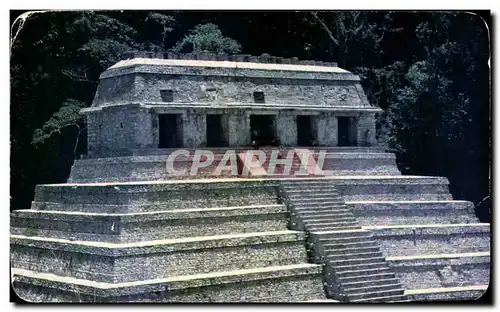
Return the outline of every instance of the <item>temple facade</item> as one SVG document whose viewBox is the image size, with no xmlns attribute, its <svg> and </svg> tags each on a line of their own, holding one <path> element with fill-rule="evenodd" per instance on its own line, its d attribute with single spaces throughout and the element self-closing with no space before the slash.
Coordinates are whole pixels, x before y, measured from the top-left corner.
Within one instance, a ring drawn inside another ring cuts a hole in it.
<svg viewBox="0 0 500 312">
<path fill-rule="evenodd" d="M 206 55 L 170 55 L 168 59 L 136 57 L 119 62 L 101 74 L 99 86 L 91 107 L 81 110 L 86 117 L 88 129 L 88 158 L 130 155 L 135 150 L 155 150 L 164 148 L 243 147 L 257 144 L 261 146 L 315 146 L 324 147 L 347 146 L 372 146 L 376 144 L 375 119 L 381 109 L 370 105 L 360 83 L 359 77 L 330 63 L 268 57 L 231 56 L 227 57 Z"/>
</svg>

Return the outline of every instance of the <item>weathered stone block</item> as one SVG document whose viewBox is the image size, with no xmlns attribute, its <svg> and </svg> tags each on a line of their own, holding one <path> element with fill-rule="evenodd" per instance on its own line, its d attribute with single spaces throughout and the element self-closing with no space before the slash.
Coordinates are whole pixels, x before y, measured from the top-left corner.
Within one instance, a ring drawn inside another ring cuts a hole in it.
<svg viewBox="0 0 500 312">
<path fill-rule="evenodd" d="M 474 252 L 484 252 L 489 250 L 490 246 L 490 232 L 489 225 L 473 224 L 461 225 L 455 224 L 428 225 L 397 227 L 376 228 L 364 227 L 374 233 L 374 238 L 386 256 L 400 256 L 421 255 L 444 254 L 450 254 Z"/>
<path fill-rule="evenodd" d="M 108 242 L 135 242 L 159 239 L 220 235 L 269 231 L 279 231 L 285 229 L 287 224 L 286 208 L 281 205 L 264 205 L 264 206 L 220 207 L 193 209 L 184 212 L 176 210 L 152 212 L 147 214 L 141 213 L 126 214 L 122 213 L 104 214 L 100 213 L 75 213 L 69 214 L 60 212 L 25 210 L 15 211 L 11 219 L 11 234 L 67 239 L 72 239 L 77 236 L 81 240 Z"/>
<path fill-rule="evenodd" d="M 391 266 L 396 273 L 396 275 L 405 286 L 406 289 L 424 289 L 435 288 L 460 287 L 474 285 L 488 285 L 490 281 L 490 269 L 491 265 L 489 256 L 478 256 L 462 254 L 454 257 L 450 255 L 444 255 L 440 259 L 438 254 L 433 258 L 408 259 L 394 260 L 388 259 Z"/>
</svg>

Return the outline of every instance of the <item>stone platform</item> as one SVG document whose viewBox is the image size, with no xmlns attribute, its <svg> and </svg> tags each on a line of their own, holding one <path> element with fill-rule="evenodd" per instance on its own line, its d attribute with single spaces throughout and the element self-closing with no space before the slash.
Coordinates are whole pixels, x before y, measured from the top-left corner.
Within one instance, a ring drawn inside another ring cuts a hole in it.
<svg viewBox="0 0 500 312">
<path fill-rule="evenodd" d="M 210 148 L 204 148 L 213 153 L 215 158 L 213 164 L 208 167 L 201 168 L 193 178 L 188 175 L 178 176 L 170 174 L 167 170 L 167 164 L 169 160 L 169 155 L 177 149 L 152 149 L 133 151 L 127 156 L 103 158 L 94 158 L 75 160 L 68 182 L 113 182 L 167 180 L 211 178 L 223 178 L 241 176 L 241 165 L 236 175 L 229 171 L 215 172 L 216 168 L 227 151 L 235 151 L 236 155 L 254 149 Z M 326 156 L 321 169 L 331 171 L 332 175 L 337 176 L 362 175 L 401 175 L 395 164 L 395 155 L 386 152 L 382 149 L 373 147 L 362 147 L 312 148 L 307 149 L 317 161 L 319 151 L 324 151 Z M 186 170 L 190 172 L 193 162 L 194 149 L 184 149 L 190 152 L 190 157 L 180 156 L 176 157 L 173 166 L 174 170 Z M 258 149 L 264 152 L 269 160 L 273 150 L 279 151 L 280 155 L 286 156 L 288 152 L 294 152 L 294 148 L 269 148 Z M 292 173 L 299 170 L 300 160 L 295 158 L 290 176 L 294 175 Z M 262 166 L 267 170 L 269 165 L 267 160 Z"/>
<path fill-rule="evenodd" d="M 452 200 L 447 179 L 438 177 L 408 176 L 386 173 L 369 174 L 362 168 L 354 174 L 316 177 L 268 177 L 166 180 L 140 181 L 101 181 L 95 177 L 86 182 L 38 185 L 31 210 L 13 211 L 11 215 L 11 264 L 15 290 L 24 300 L 40 302 L 366 302 L 401 302 L 417 300 L 455 300 L 477 298 L 487 289 L 490 273 L 490 225 L 478 222 L 471 202 Z M 369 156 L 339 150 L 331 152 L 341 159 L 346 154 L 355 159 Z M 166 157 L 164 155 L 126 157 Z M 344 167 L 349 167 L 349 160 L 345 160 Z"/>
</svg>

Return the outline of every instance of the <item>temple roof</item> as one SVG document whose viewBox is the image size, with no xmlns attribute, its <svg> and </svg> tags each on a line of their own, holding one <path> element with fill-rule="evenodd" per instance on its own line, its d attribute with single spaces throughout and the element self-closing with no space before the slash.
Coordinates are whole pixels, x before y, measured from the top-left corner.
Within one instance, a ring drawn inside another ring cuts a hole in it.
<svg viewBox="0 0 500 312">
<path fill-rule="evenodd" d="M 101 78 L 92 107 L 117 106 L 137 103 L 143 106 L 168 107 L 172 109 L 189 107 L 210 108 L 300 109 L 309 110 L 371 111 L 380 109 L 373 107 L 368 101 L 361 85 L 359 76 L 338 67 L 335 62 L 309 61 L 301 61 L 296 58 L 287 59 L 265 55 L 254 57 L 246 55 L 216 55 L 207 53 L 178 55 L 174 54 L 141 53 L 132 55 L 129 59 L 123 60 L 110 67 L 101 74 Z M 259 93 L 263 100 L 255 100 Z"/>
<path fill-rule="evenodd" d="M 176 66 L 195 67 L 227 68 L 238 69 L 238 68 L 245 69 L 271 70 L 288 71 L 321 72 L 328 73 L 351 73 L 336 66 L 328 66 L 312 64 L 288 64 L 266 63 L 245 62 L 235 61 L 200 60 L 182 59 L 159 59 L 137 58 L 125 60 L 119 62 L 107 69 L 109 70 L 131 66 L 138 65 Z"/>
<path fill-rule="evenodd" d="M 231 76 L 294 79 L 314 79 L 359 81 L 359 77 L 344 69 L 338 67 L 337 63 L 309 60 L 300 60 L 296 57 L 292 58 L 276 57 L 264 54 L 260 56 L 240 55 L 229 55 L 205 53 L 193 53 L 183 54 L 140 52 L 128 53 L 127 59 L 120 61 L 103 72 L 100 77 L 101 79 L 132 74 L 191 74 L 206 76 Z"/>
</svg>

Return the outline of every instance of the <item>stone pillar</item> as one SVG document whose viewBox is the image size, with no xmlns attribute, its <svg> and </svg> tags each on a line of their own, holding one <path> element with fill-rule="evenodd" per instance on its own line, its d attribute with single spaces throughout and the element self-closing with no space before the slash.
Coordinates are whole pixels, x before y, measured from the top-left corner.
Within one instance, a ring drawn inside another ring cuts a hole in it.
<svg viewBox="0 0 500 312">
<path fill-rule="evenodd" d="M 182 135 L 183 147 L 190 148 L 206 147 L 206 115 L 204 112 L 193 110 L 186 110 L 182 115 Z"/>
<path fill-rule="evenodd" d="M 250 115 L 246 114 L 246 112 L 242 110 L 238 110 L 229 113 L 228 118 L 228 142 L 229 146 L 233 147 L 244 146 L 250 145 Z"/>
<path fill-rule="evenodd" d="M 321 146 L 338 146 L 338 121 L 337 117 L 331 113 L 322 113 L 318 115 L 316 120 L 317 126 L 317 132 L 316 136 L 318 145 Z"/>
<path fill-rule="evenodd" d="M 150 113 L 150 117 L 152 126 L 152 139 L 154 149 L 159 147 L 159 114 L 156 112 L 152 110 Z"/>
<path fill-rule="evenodd" d="M 348 145 L 351 146 L 360 146 L 361 144 L 358 137 L 358 129 L 359 117 L 357 116 L 350 116 L 349 119 L 348 138 Z"/>
<path fill-rule="evenodd" d="M 158 145 L 156 134 L 159 130 L 153 128 L 155 124 L 157 127 L 158 114 L 151 114 L 150 110 L 145 108 L 140 108 L 137 115 L 137 120 L 135 123 L 135 136 L 137 144 L 137 148 L 150 148 L 157 147 Z M 156 123 L 154 123 L 153 118 L 156 118 Z"/>
<path fill-rule="evenodd" d="M 362 146 L 372 146 L 376 145 L 376 132 L 375 113 L 361 113 L 358 118 L 357 125 L 357 145 Z"/>
<path fill-rule="evenodd" d="M 275 117 L 277 118 L 276 122 L 276 134 L 279 141 L 282 146 L 297 146 L 297 135 L 298 137 L 297 128 L 297 115 L 289 113 L 281 113 Z"/>
<path fill-rule="evenodd" d="M 221 125 L 223 133 L 225 146 L 226 145 L 229 145 L 229 119 L 227 114 L 223 114 L 221 118 Z"/>
</svg>

